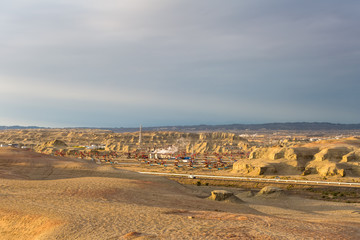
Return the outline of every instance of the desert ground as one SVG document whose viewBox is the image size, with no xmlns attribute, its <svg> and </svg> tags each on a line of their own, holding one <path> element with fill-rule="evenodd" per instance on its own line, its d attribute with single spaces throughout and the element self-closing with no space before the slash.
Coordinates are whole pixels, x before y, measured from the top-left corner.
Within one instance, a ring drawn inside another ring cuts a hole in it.
<svg viewBox="0 0 360 240">
<path fill-rule="evenodd" d="M 126 170 L 115 168 L 111 165 L 100 165 L 84 159 L 52 156 L 25 150 L 5 147 L 0 149 L 0 239 L 7 239 L 360 239 L 360 204 L 315 200 L 280 192 L 269 194 L 250 193 L 247 189 L 210 186 L 183 185 L 163 177 L 146 175 Z M 219 190 L 223 189 L 233 192 L 240 201 L 216 201 L 208 199 L 213 189 Z"/>
</svg>

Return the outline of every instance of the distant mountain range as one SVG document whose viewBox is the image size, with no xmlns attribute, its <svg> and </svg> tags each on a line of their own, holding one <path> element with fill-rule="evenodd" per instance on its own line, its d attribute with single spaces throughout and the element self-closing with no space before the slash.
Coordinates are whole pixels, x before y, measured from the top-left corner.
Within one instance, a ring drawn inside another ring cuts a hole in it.
<svg viewBox="0 0 360 240">
<path fill-rule="evenodd" d="M 291 130 L 295 131 L 306 130 L 312 131 L 331 130 L 360 130 L 360 124 L 338 124 L 323 122 L 291 122 L 287 123 L 277 123 L 255 124 L 239 124 L 217 125 L 203 125 L 181 126 L 170 126 L 148 127 L 143 127 L 142 130 L 145 131 L 183 131 L 187 132 L 206 131 L 239 131 L 250 130 L 254 131 L 265 130 Z M 78 127 L 85 129 L 97 129 L 110 130 L 116 132 L 134 132 L 139 131 L 139 128 L 100 128 Z M 11 129 L 41 129 L 44 127 L 32 126 L 0 126 L 0 130 Z"/>
<path fill-rule="evenodd" d="M 13 129 L 43 129 L 46 127 L 30 126 L 20 126 L 17 125 L 13 126 L 0 126 L 0 130 Z"/>
<path fill-rule="evenodd" d="M 360 124 L 338 124 L 323 122 L 294 122 L 290 123 L 277 123 L 255 124 L 239 124 L 217 125 L 203 125 L 181 126 L 172 126 L 150 127 L 143 127 L 142 130 L 147 131 L 210 131 L 241 131 L 250 130 L 254 131 L 265 130 L 291 130 L 295 131 L 306 130 L 312 131 L 331 130 L 360 130 Z M 139 128 L 107 128 L 110 130 L 117 132 L 130 132 L 139 131 Z"/>
</svg>

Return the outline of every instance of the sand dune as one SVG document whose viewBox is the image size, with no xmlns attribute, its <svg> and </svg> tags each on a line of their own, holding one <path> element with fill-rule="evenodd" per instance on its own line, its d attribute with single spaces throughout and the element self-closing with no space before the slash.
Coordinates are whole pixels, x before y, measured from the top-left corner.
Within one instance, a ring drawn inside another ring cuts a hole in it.
<svg viewBox="0 0 360 240">
<path fill-rule="evenodd" d="M 316 211 L 289 216 L 289 211 L 300 211 L 294 206 L 275 206 L 267 200 L 244 198 L 244 202 L 239 204 L 218 202 L 207 199 L 208 192 L 201 188 L 190 188 L 161 177 L 143 175 L 136 173 L 99 166 L 79 160 L 60 158 L 19 150 L 1 149 L 0 154 L 1 177 L 0 186 L 0 239 L 245 239 L 285 239 L 316 238 L 321 236 L 325 239 L 355 239 L 360 237 L 360 215 L 356 212 L 360 209 L 358 204 L 327 203 L 322 205 L 304 199 L 302 203 L 319 206 Z M 335 210 L 343 210 L 343 215 L 331 213 Z M 356 213 L 345 217 L 350 210 Z M 281 209 L 275 214 L 271 212 L 275 209 Z"/>
</svg>

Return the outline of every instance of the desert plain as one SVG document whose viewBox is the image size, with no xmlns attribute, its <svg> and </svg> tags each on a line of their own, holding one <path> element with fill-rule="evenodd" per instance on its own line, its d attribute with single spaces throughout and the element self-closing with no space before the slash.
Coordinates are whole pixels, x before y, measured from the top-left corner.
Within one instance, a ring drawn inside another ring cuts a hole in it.
<svg viewBox="0 0 360 240">
<path fill-rule="evenodd" d="M 276 184 L 274 192 L 263 192 L 253 184 L 249 187 L 233 186 L 195 179 L 185 179 L 175 180 L 160 176 L 141 174 L 140 170 L 173 172 L 190 174 L 211 172 L 220 175 L 275 177 L 298 179 L 304 178 L 345 182 L 358 182 L 359 152 L 360 140 L 355 136 L 314 141 L 279 140 L 275 145 L 259 145 L 258 139 L 248 139 L 227 133 L 220 134 L 144 133 L 141 146 L 149 151 L 156 150 L 154 145 L 161 149 L 183 148 L 181 152 L 209 162 L 198 161 L 199 167 L 189 167 L 188 162 L 167 162 L 167 166 L 159 159 L 146 158 L 140 153 L 134 153 L 139 144 L 136 133 L 120 135 L 111 132 L 62 130 L 1 131 L 0 139 L 5 147 L 0 148 L 0 239 L 360 239 L 360 217 L 359 188 L 353 187 L 335 194 L 322 194 L 323 198 L 312 198 L 298 191 L 291 191 L 294 186 Z M 227 190 L 235 195 L 228 201 L 215 201 L 208 198 L 213 190 Z M 110 160 L 110 152 L 116 152 L 118 156 Z M 137 164 L 114 164 L 115 159 L 119 163 L 124 162 Z M 101 146 L 101 149 L 92 149 L 88 146 Z M 261 183 L 261 187 L 274 183 Z M 95 154 L 91 158 L 87 151 Z M 352 197 L 350 202 L 347 194 Z M 211 164 L 218 164 L 215 168 Z"/>
</svg>

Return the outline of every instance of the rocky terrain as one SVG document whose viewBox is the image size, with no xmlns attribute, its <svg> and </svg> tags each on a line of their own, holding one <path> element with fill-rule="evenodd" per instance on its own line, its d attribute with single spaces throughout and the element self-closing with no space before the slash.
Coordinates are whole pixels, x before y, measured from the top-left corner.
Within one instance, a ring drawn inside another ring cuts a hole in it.
<svg viewBox="0 0 360 240">
<path fill-rule="evenodd" d="M 329 176 L 352 176 L 356 177 L 360 176 L 360 139 L 355 137 L 333 140 L 319 141 L 311 143 L 297 145 L 290 147 L 278 147 L 280 146 L 257 148 L 251 152 L 248 159 L 242 159 L 234 164 L 234 172 L 245 174 L 256 175 L 270 174 L 273 175 L 302 175 L 317 174 L 324 177 Z"/>
<path fill-rule="evenodd" d="M 246 149 L 250 146 L 247 140 L 234 133 L 191 133 L 169 132 L 143 132 L 141 138 L 141 145 L 139 139 L 139 132 L 135 133 L 116 133 L 106 130 L 82 130 L 50 129 L 43 129 L 39 130 L 12 130 L 0 131 L 0 143 L 9 144 L 19 144 L 34 148 L 37 152 L 45 151 L 49 153 L 56 150 L 69 148 L 81 150 L 81 147 L 90 146 L 103 146 L 105 150 L 109 151 L 128 152 L 132 152 L 140 149 L 148 151 L 175 146 L 179 151 L 200 153 L 211 152 L 225 153 L 233 150 Z"/>
<path fill-rule="evenodd" d="M 256 139 L 248 135 L 231 133 L 204 133 L 160 132 L 142 132 L 140 142 L 140 133 L 115 133 L 109 130 L 69 129 L 27 129 L 25 130 L 6 130 L 0 131 L 0 143 L 6 146 L 10 144 L 25 148 L 30 148 L 37 152 L 51 154 L 62 152 L 64 156 L 77 156 L 81 153 L 96 152 L 106 153 L 115 152 L 121 154 L 140 152 L 147 154 L 154 152 L 166 152 L 172 155 L 182 153 L 189 156 L 195 153 L 198 159 L 205 159 L 207 155 L 213 154 L 219 159 L 226 155 L 229 164 L 233 164 L 233 174 L 250 175 L 311 176 L 327 177 L 331 176 L 340 177 L 360 177 L 360 137 L 349 137 L 343 138 L 339 137 L 316 141 L 304 140 L 304 135 L 300 140 L 295 137 L 272 135 L 265 139 L 261 136 Z M 269 146 L 266 142 L 272 138 L 277 140 Z"/>
</svg>

